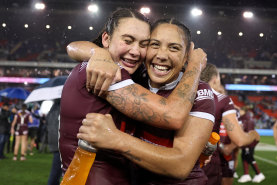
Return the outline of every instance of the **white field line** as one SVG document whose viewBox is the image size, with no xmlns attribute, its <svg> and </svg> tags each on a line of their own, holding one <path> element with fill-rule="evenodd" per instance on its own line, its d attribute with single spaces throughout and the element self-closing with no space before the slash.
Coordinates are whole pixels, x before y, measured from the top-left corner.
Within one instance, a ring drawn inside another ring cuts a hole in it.
<svg viewBox="0 0 277 185">
<path fill-rule="evenodd" d="M 264 158 L 256 155 L 254 155 L 255 159 L 258 159 L 267 163 L 271 164 L 275 166 L 277 166 L 277 162 L 270 160 Z"/>
</svg>

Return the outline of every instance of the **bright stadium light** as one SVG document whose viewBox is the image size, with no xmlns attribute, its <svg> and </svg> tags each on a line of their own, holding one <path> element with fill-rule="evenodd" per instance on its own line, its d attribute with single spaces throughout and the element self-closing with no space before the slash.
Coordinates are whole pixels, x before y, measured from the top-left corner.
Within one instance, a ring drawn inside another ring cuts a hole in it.
<svg viewBox="0 0 277 185">
<path fill-rule="evenodd" d="M 140 13 L 145 14 L 149 14 L 151 11 L 149 7 L 143 7 L 140 9 Z"/>
<path fill-rule="evenodd" d="M 45 4 L 43 3 L 36 3 L 35 5 L 35 9 L 41 10 L 45 9 Z"/>
<path fill-rule="evenodd" d="M 259 36 L 262 37 L 265 35 L 262 33 L 260 33 Z"/>
<path fill-rule="evenodd" d="M 90 25 L 89 30 L 93 30 L 93 27 L 91 26 Z"/>
<path fill-rule="evenodd" d="M 191 11 L 192 16 L 196 17 L 197 16 L 201 16 L 203 12 L 201 12 L 203 11 L 197 8 L 193 8 Z"/>
<path fill-rule="evenodd" d="M 196 33 L 199 35 L 201 34 L 201 31 L 199 30 L 198 29 Z"/>
<path fill-rule="evenodd" d="M 71 30 L 72 28 L 72 26 L 68 26 L 68 30 Z"/>
<path fill-rule="evenodd" d="M 223 34 L 222 33 L 221 31 L 217 31 L 219 32 L 217 33 L 219 36 Z"/>
<path fill-rule="evenodd" d="M 26 24 L 23 26 L 27 29 L 28 28 L 28 24 Z"/>
<path fill-rule="evenodd" d="M 98 6 L 96 4 L 92 4 L 88 6 L 88 9 L 89 11 L 94 13 L 98 12 Z"/>
<path fill-rule="evenodd" d="M 247 19 L 249 19 L 253 18 L 253 13 L 249 11 L 245 11 L 243 14 L 243 17 Z"/>
<path fill-rule="evenodd" d="M 46 29 L 50 29 L 50 25 L 46 25 Z"/>
<path fill-rule="evenodd" d="M 6 23 L 2 23 L 2 27 L 6 27 Z"/>
<path fill-rule="evenodd" d="M 239 32 L 239 36 L 243 36 L 243 33 L 241 32 Z"/>
</svg>

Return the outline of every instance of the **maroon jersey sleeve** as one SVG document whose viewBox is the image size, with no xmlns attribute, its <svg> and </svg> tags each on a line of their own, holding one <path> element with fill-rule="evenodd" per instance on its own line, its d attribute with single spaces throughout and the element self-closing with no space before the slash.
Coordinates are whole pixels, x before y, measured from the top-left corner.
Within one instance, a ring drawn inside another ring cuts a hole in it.
<svg viewBox="0 0 277 185">
<path fill-rule="evenodd" d="M 194 99 L 194 104 L 191 110 L 190 115 L 193 116 L 210 120 L 211 121 L 214 123 L 215 119 L 215 109 L 214 96 L 212 90 L 208 84 L 201 81 L 199 84 L 195 100 Z"/>
<path fill-rule="evenodd" d="M 236 112 L 233 101 L 231 99 L 228 95 L 226 95 L 216 92 L 218 91 L 213 90 L 213 91 L 216 95 L 218 99 L 218 103 L 221 108 L 222 106 L 222 117 L 224 117 L 224 116 L 232 113 L 236 113 Z"/>
</svg>

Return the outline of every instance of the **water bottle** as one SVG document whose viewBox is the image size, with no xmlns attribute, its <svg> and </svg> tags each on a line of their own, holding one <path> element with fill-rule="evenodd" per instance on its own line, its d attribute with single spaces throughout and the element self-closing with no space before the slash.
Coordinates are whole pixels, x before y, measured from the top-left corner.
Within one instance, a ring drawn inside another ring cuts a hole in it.
<svg viewBox="0 0 277 185">
<path fill-rule="evenodd" d="M 79 139 L 78 144 L 78 146 L 75 152 L 73 159 L 70 164 L 65 174 L 61 183 L 61 185 L 85 185 L 89 173 L 92 165 L 95 159 L 97 150 L 93 147 L 87 142 L 83 140 Z"/>
<path fill-rule="evenodd" d="M 206 145 L 199 158 L 200 166 L 202 168 L 205 162 L 209 157 L 210 156 L 211 156 L 216 149 L 217 148 L 217 144 L 220 139 L 220 137 L 216 132 L 212 132 L 207 144 Z"/>
</svg>

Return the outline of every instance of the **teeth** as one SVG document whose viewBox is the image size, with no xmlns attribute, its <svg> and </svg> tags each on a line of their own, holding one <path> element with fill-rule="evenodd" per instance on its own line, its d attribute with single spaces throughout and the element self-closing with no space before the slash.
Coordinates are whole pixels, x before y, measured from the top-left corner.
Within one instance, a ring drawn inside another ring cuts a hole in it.
<svg viewBox="0 0 277 185">
<path fill-rule="evenodd" d="M 132 63 L 136 63 L 136 61 L 134 60 L 124 59 L 125 62 Z"/>
<path fill-rule="evenodd" d="M 162 71 L 168 70 L 170 69 L 166 66 L 154 65 L 154 69 L 155 68 Z"/>
</svg>

